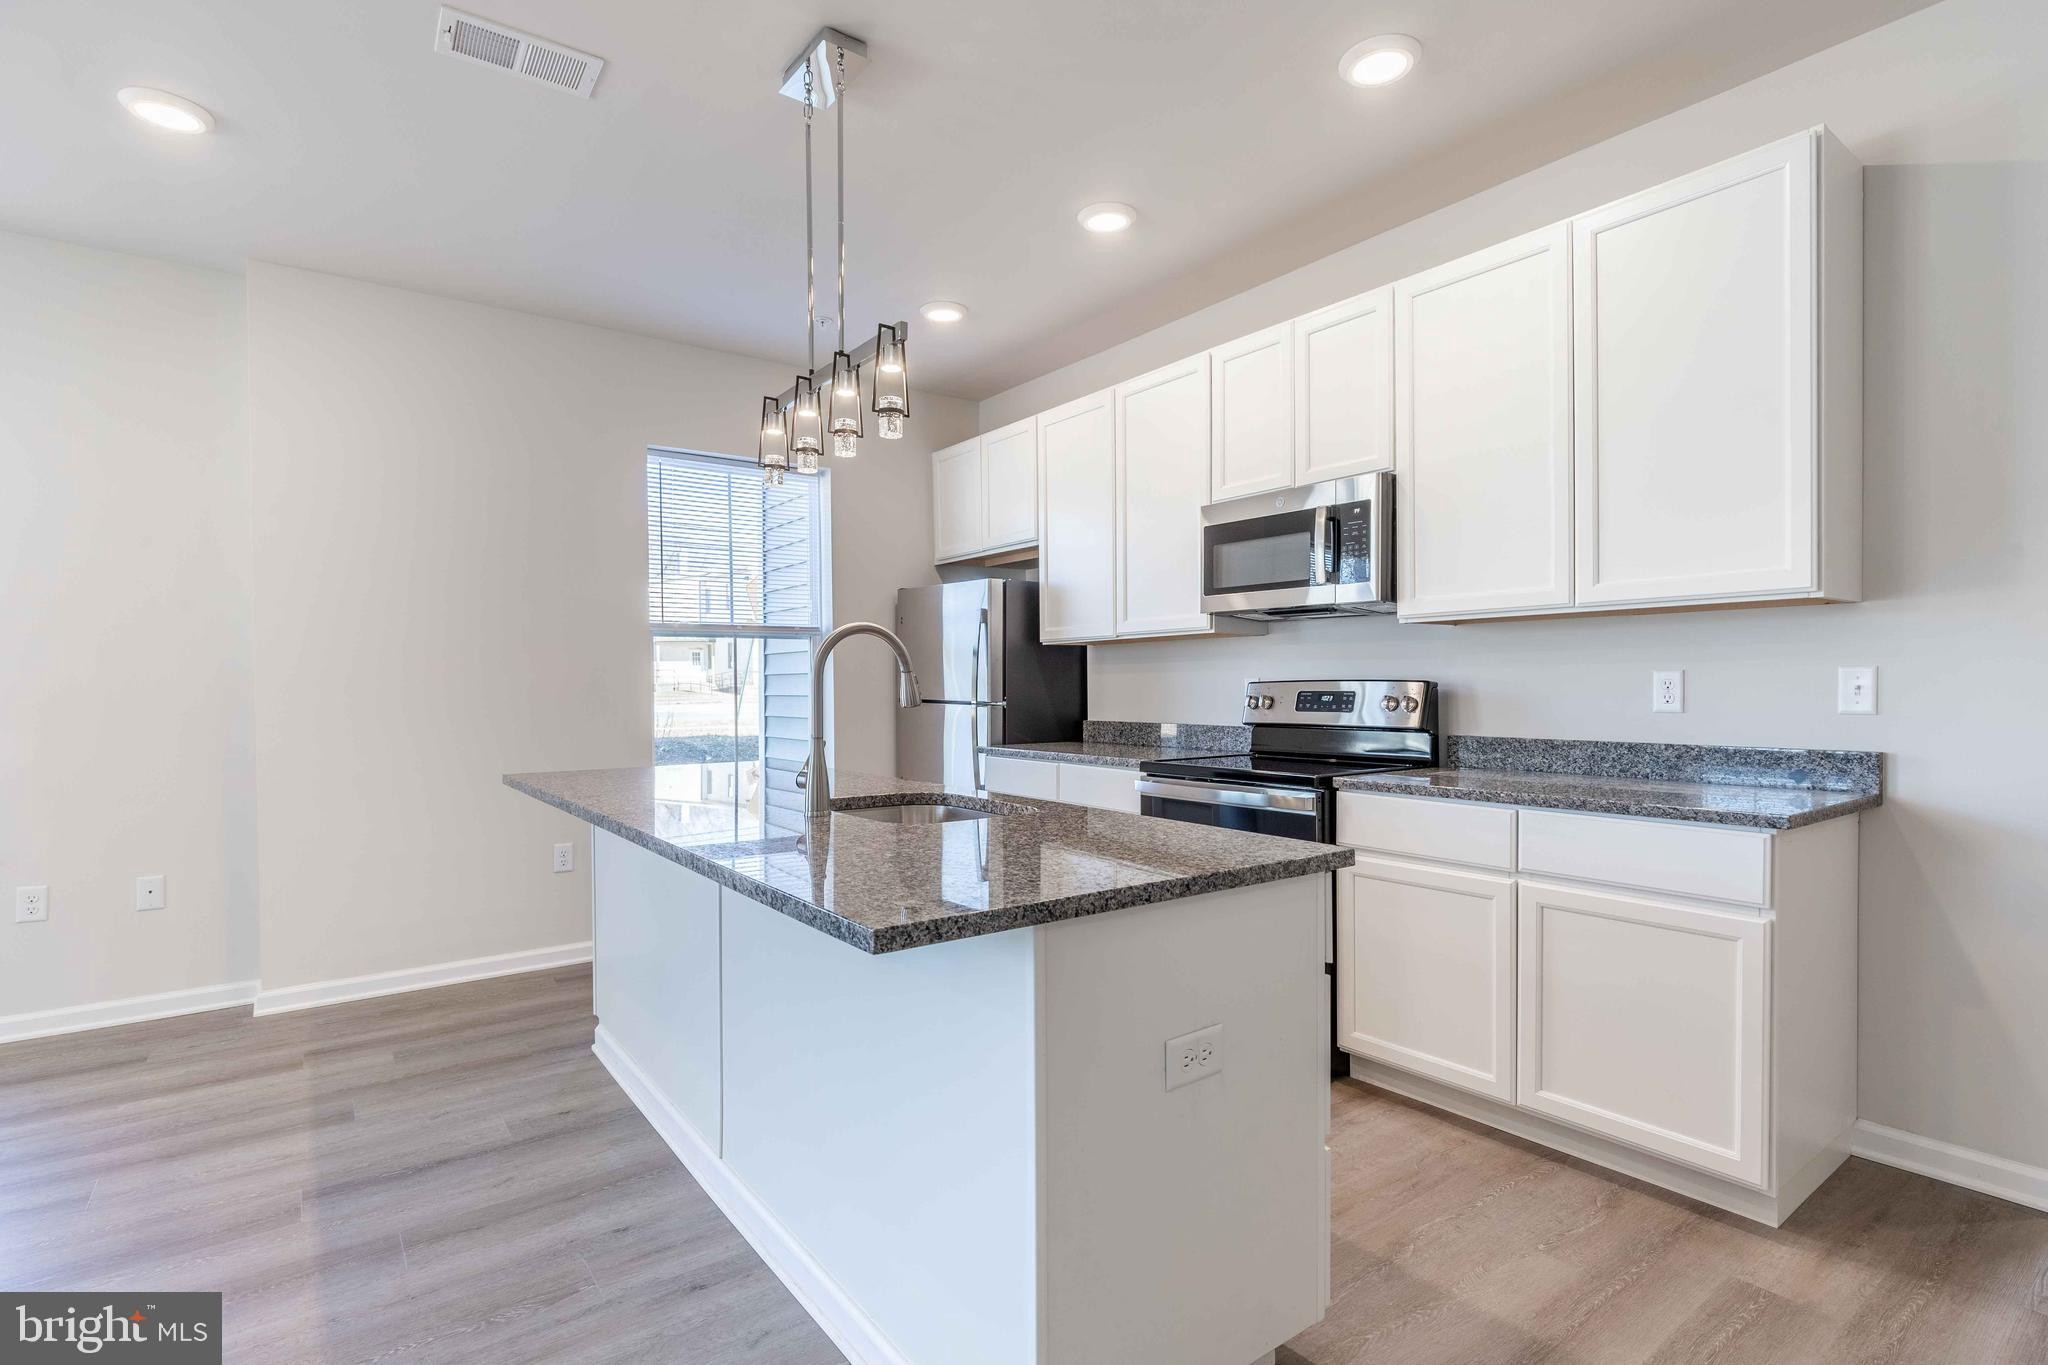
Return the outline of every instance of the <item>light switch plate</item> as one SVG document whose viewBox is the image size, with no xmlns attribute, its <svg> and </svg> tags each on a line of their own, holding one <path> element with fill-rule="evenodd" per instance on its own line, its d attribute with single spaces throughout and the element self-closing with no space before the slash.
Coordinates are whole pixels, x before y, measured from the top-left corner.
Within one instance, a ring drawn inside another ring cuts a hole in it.
<svg viewBox="0 0 2048 1365">
<path fill-rule="evenodd" d="M 1843 666 L 1838 671 L 1838 712 L 1842 714 L 1857 714 L 1868 715 L 1877 713 L 1877 668 L 1873 666 Z"/>
<path fill-rule="evenodd" d="M 164 908 L 166 891 L 164 875 L 159 874 L 137 877 L 135 891 L 135 910 L 140 911 L 152 911 Z"/>
<path fill-rule="evenodd" d="M 1684 711 L 1684 670 L 1653 671 L 1651 711 L 1678 713 Z"/>
</svg>

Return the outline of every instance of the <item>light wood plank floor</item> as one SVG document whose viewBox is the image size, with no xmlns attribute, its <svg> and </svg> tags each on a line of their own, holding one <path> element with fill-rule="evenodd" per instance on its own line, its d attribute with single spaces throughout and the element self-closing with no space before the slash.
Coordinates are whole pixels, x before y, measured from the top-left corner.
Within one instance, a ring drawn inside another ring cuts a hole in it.
<svg viewBox="0 0 2048 1365">
<path fill-rule="evenodd" d="M 693 1365 L 807 1365 L 841 1358 L 631 1108 L 592 1056 L 587 969 L 503 979 L 259 1020 L 230 1011 L 0 1047 L 0 1288 L 221 1289 L 232 1361 L 689 1362 Z M 1854 1160 L 1783 1229 L 1774 1232 L 1348 1081 L 1333 1089 L 1335 1303 L 1327 1320 L 1279 1351 L 1280 1365 L 1519 1361 L 2048 1362 L 2048 1216 Z"/>
</svg>

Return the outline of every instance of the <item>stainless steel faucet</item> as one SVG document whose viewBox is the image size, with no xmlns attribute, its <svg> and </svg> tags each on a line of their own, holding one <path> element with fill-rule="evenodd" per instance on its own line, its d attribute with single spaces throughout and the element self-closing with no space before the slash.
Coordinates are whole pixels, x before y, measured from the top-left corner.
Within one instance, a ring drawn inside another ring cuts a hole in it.
<svg viewBox="0 0 2048 1365">
<path fill-rule="evenodd" d="M 894 652 L 899 665 L 899 707 L 906 709 L 922 705 L 921 695 L 908 651 L 899 637 L 879 624 L 856 621 L 835 629 L 823 639 L 813 657 L 810 692 L 811 735 L 809 754 L 796 779 L 798 787 L 806 792 L 806 814 L 812 816 L 828 814 L 831 800 L 824 736 L 824 670 L 829 657 L 840 642 L 856 634 L 871 634 L 884 640 Z"/>
</svg>

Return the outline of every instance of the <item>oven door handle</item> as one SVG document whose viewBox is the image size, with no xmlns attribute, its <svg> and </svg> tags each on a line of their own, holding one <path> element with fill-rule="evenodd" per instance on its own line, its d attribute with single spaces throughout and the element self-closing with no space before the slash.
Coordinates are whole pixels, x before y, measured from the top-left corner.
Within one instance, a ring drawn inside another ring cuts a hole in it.
<svg viewBox="0 0 2048 1365">
<path fill-rule="evenodd" d="M 1319 796 L 1314 793 L 1281 791 L 1264 788 L 1252 788 L 1147 777 L 1140 777 L 1136 784 L 1139 795 L 1206 804 L 1313 813 L 1319 809 Z"/>
</svg>

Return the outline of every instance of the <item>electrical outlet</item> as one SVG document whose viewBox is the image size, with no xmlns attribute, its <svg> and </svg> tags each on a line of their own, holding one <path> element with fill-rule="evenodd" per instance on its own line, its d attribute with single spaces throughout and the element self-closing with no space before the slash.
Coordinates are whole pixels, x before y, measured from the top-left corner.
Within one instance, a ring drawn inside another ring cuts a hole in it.
<svg viewBox="0 0 2048 1365">
<path fill-rule="evenodd" d="M 1218 1024 L 1169 1040 L 1165 1046 L 1165 1088 L 1170 1091 L 1219 1073 L 1223 1066 L 1223 1028 Z"/>
<path fill-rule="evenodd" d="M 574 847 L 572 843 L 557 843 L 553 849 L 552 870 L 556 873 L 564 873 L 572 871 L 574 867 Z"/>
<path fill-rule="evenodd" d="M 1877 668 L 1873 666 L 1845 666 L 1838 669 L 1838 712 L 1844 714 L 1875 714 L 1877 710 Z"/>
<path fill-rule="evenodd" d="M 42 922 L 48 919 L 48 886 L 23 886 L 16 889 L 15 922 Z"/>
<path fill-rule="evenodd" d="M 1684 670 L 1653 671 L 1651 711 L 1676 713 L 1684 711 Z"/>
<path fill-rule="evenodd" d="M 140 911 L 151 911 L 161 909 L 165 906 L 166 892 L 165 879 L 162 874 L 137 877 L 135 889 L 135 910 Z"/>
</svg>

